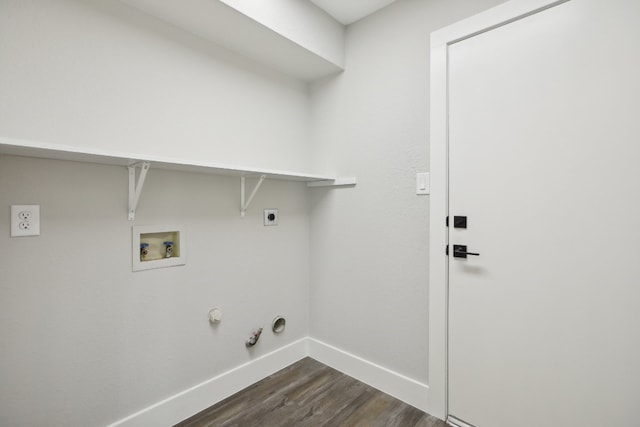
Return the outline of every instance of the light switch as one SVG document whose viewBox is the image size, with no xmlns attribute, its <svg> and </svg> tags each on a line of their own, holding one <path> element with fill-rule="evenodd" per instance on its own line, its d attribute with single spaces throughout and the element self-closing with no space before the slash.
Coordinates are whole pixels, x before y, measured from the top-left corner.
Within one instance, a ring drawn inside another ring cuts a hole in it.
<svg viewBox="0 0 640 427">
<path fill-rule="evenodd" d="M 416 173 L 416 195 L 426 195 L 430 194 L 430 188 L 429 175 L 428 171 L 423 173 Z"/>
</svg>

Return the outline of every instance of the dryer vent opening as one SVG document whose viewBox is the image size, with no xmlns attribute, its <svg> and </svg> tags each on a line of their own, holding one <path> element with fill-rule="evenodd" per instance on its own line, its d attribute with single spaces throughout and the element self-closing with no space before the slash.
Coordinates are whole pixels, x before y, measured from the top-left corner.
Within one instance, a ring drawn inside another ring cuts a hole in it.
<svg viewBox="0 0 640 427">
<path fill-rule="evenodd" d="M 286 323 L 286 319 L 284 317 L 278 316 L 273 320 L 272 325 L 272 331 L 275 333 L 280 333 L 284 331 Z"/>
</svg>

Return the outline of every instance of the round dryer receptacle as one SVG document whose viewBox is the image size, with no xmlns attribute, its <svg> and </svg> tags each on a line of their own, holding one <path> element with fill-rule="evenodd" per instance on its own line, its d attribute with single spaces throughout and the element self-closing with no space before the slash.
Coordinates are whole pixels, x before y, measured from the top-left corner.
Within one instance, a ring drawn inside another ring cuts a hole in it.
<svg viewBox="0 0 640 427">
<path fill-rule="evenodd" d="M 286 319 L 285 318 L 281 316 L 276 316 L 278 317 L 275 317 L 272 323 L 272 331 L 275 333 L 280 333 L 284 331 L 286 323 Z"/>
</svg>

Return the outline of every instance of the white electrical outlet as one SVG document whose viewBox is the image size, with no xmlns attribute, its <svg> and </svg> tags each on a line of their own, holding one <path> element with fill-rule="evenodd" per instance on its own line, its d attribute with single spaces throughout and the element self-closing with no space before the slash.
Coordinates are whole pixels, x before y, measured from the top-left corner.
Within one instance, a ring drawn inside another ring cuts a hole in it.
<svg viewBox="0 0 640 427">
<path fill-rule="evenodd" d="M 278 225 L 278 210 L 276 209 L 264 209 L 264 224 L 265 226 L 269 226 Z"/>
<path fill-rule="evenodd" d="M 11 237 L 36 236 L 40 235 L 40 205 L 11 205 Z"/>
</svg>

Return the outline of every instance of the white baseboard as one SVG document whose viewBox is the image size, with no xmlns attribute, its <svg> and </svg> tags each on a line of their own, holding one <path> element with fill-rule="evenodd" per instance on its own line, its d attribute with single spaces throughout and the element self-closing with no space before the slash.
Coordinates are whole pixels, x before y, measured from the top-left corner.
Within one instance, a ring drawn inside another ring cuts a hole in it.
<svg viewBox="0 0 640 427">
<path fill-rule="evenodd" d="M 308 355 L 307 338 L 303 338 L 286 346 L 246 363 L 168 398 L 114 423 L 107 427 L 147 427 L 170 426 L 186 419 L 258 381 L 294 363 Z"/>
<path fill-rule="evenodd" d="M 428 394 L 428 386 L 412 379 L 337 348 L 312 338 L 308 338 L 309 344 L 309 356 L 329 366 L 361 381 L 423 411 L 427 412 Z"/>
<path fill-rule="evenodd" d="M 154 404 L 140 411 L 109 425 L 108 427 L 152 427 L 173 425 L 188 418 L 222 400 L 307 356 L 338 370 L 413 406 L 426 412 L 428 397 L 428 385 L 419 382 L 327 344 L 309 337 L 305 337 L 290 344 L 230 370 Z"/>
</svg>

